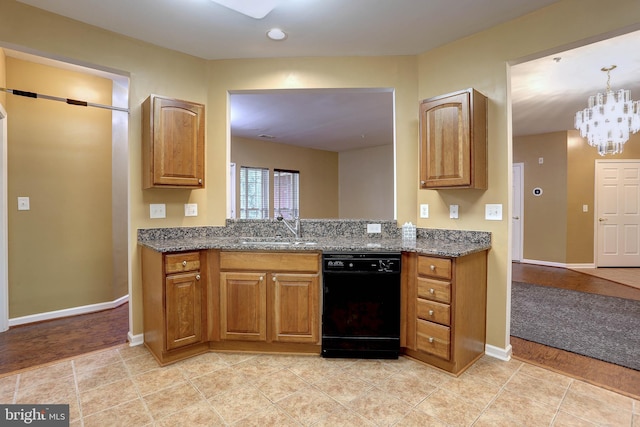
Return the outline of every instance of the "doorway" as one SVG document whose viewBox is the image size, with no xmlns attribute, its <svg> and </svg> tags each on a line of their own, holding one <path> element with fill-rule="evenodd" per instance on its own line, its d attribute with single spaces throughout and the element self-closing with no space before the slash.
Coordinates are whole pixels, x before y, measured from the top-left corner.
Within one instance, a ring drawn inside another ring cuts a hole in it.
<svg viewBox="0 0 640 427">
<path fill-rule="evenodd" d="M 512 214 L 512 261 L 520 262 L 523 258 L 523 226 L 524 204 L 523 190 L 524 188 L 524 163 L 513 163 L 512 192 L 513 199 Z"/>
</svg>

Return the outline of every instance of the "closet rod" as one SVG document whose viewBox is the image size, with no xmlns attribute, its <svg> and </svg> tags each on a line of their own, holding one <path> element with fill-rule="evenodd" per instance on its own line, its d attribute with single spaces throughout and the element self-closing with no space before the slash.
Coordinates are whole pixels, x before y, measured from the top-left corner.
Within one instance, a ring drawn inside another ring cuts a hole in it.
<svg viewBox="0 0 640 427">
<path fill-rule="evenodd" d="M 118 111 L 125 112 L 129 112 L 128 108 L 106 105 L 102 104 L 92 103 L 85 101 L 76 100 L 68 98 L 64 98 L 24 91 L 13 89 L 4 88 L 0 87 L 0 91 L 3 91 L 14 95 L 27 97 L 32 98 L 39 98 L 57 101 L 64 102 L 71 105 L 83 106 L 87 106 Z"/>
</svg>

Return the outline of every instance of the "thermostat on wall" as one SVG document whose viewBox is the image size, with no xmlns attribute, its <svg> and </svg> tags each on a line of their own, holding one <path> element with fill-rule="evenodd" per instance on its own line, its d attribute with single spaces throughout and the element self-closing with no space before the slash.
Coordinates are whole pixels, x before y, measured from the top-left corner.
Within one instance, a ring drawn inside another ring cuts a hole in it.
<svg viewBox="0 0 640 427">
<path fill-rule="evenodd" d="M 541 196 L 543 194 L 543 190 L 539 187 L 535 187 L 532 192 L 534 196 Z"/>
</svg>

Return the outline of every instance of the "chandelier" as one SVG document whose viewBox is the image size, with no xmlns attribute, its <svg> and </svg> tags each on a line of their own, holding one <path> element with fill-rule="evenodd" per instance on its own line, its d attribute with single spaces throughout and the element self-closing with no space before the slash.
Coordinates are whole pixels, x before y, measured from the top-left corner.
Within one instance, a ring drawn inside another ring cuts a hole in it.
<svg viewBox="0 0 640 427">
<path fill-rule="evenodd" d="M 589 145 L 597 147 L 599 155 L 622 153 L 624 144 L 629 138 L 630 133 L 637 133 L 640 129 L 640 101 L 631 101 L 630 96 L 630 91 L 623 89 L 612 91 L 610 85 L 610 71 L 616 68 L 616 64 L 600 70 L 607 72 L 607 82 L 606 93 L 598 93 L 588 98 L 588 107 L 576 113 L 575 120 L 575 128 L 579 130 L 582 137 L 587 138 Z"/>
</svg>

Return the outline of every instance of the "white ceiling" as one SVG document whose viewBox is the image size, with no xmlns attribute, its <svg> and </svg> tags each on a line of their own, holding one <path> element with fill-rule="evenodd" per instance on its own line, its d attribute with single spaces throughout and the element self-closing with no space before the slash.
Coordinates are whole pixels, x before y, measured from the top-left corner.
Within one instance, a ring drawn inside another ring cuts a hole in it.
<svg viewBox="0 0 640 427">
<path fill-rule="evenodd" d="M 410 55 L 420 53 L 552 4 L 555 0 L 383 0 L 285 0 L 263 19 L 253 19 L 207 0 L 17 0 L 23 3 L 151 43 L 207 59 L 328 56 Z M 253 138 L 260 134 L 276 136 L 271 141 L 285 143 L 302 142 L 309 147 L 340 150 L 392 142 L 393 122 L 388 112 L 393 99 L 390 91 L 351 91 L 343 95 L 332 90 L 319 97 L 319 91 L 301 91 L 272 92 L 269 96 L 252 94 L 232 94 L 233 134 Z M 632 98 L 640 99 L 640 32 L 569 51 L 558 53 L 512 67 L 513 134 L 522 135 L 572 129 L 575 111 L 585 108 L 588 95 L 606 89 L 606 75 L 599 69 L 614 64 L 619 67 L 611 73 L 611 87 L 632 89 Z M 289 34 L 286 40 L 278 42 L 268 40 L 264 34 L 271 27 L 279 27 Z M 245 109 L 244 116 L 251 119 L 238 120 L 239 107 Z"/>
</svg>

